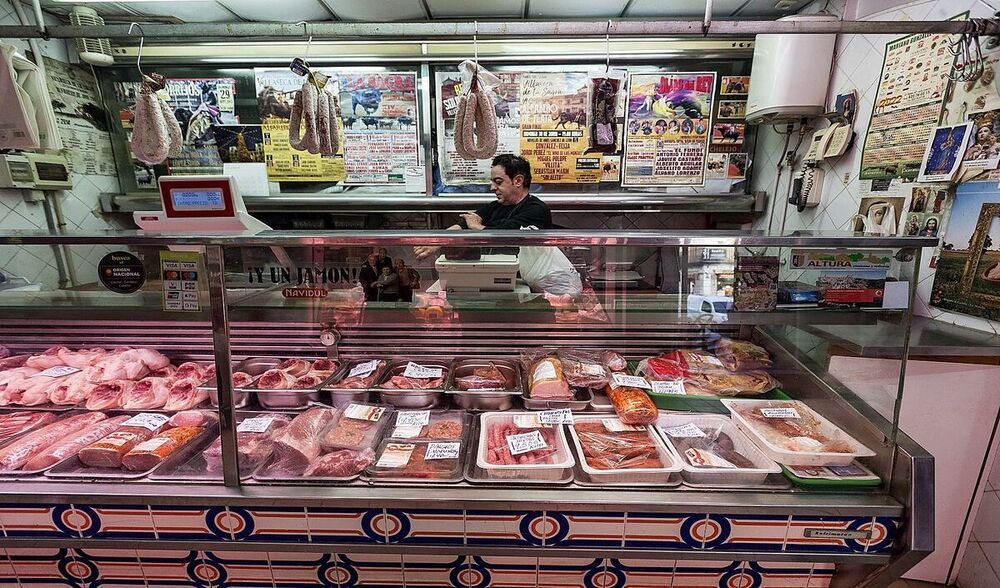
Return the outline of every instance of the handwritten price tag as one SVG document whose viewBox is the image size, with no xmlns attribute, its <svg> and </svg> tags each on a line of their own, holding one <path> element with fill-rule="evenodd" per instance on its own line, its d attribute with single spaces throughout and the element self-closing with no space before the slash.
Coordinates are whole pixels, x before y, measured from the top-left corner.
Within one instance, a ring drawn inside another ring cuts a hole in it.
<svg viewBox="0 0 1000 588">
<path fill-rule="evenodd" d="M 666 429 L 666 432 L 670 437 L 683 438 L 705 437 L 705 432 L 693 423 L 689 423 L 685 425 Z"/>
<path fill-rule="evenodd" d="M 795 409 L 791 407 L 782 407 L 780 408 L 759 408 L 760 412 L 765 418 L 786 419 L 800 419 L 801 417 Z"/>
<path fill-rule="evenodd" d="M 425 426 L 429 424 L 430 415 L 430 411 L 425 410 L 421 411 L 400 411 L 397 415 L 396 426 Z"/>
<path fill-rule="evenodd" d="M 126 421 L 122 426 L 133 426 L 146 428 L 152 431 L 157 430 L 170 419 L 166 415 L 155 413 L 141 413 Z"/>
<path fill-rule="evenodd" d="M 54 366 L 56 367 L 49 368 L 30 377 L 35 377 L 42 376 L 55 378 L 56 377 L 61 377 L 82 371 L 78 368 L 67 366 Z"/>
<path fill-rule="evenodd" d="M 545 449 L 547 445 L 540 432 L 536 430 L 528 433 L 507 436 L 507 440 L 508 446 L 512 455 L 518 455 L 541 449 Z"/>
<path fill-rule="evenodd" d="M 436 368 L 422 366 L 413 362 L 409 362 L 403 374 L 404 377 L 408 377 L 422 379 L 442 378 L 443 370 L 441 367 Z"/>
<path fill-rule="evenodd" d="M 237 428 L 237 432 L 257 433 L 263 433 L 267 431 L 271 424 L 276 419 L 272 416 L 262 416 L 258 417 L 253 417 L 246 419 L 238 424 Z"/>
<path fill-rule="evenodd" d="M 627 425 L 617 418 L 607 418 L 601 420 L 606 430 L 610 432 L 644 431 L 644 427 L 639 426 Z"/>
<path fill-rule="evenodd" d="M 652 381 L 652 394 L 665 395 L 686 395 L 686 392 L 683 380 L 672 380 L 668 381 Z"/>
<path fill-rule="evenodd" d="M 348 377 L 364 377 L 376 370 L 379 362 L 378 360 L 371 360 L 357 365 L 350 370 Z"/>
<path fill-rule="evenodd" d="M 450 442 L 446 443 L 429 443 L 425 456 L 425 460 L 448 459 L 458 459 L 460 447 L 460 443 L 456 442 Z"/>
<path fill-rule="evenodd" d="M 651 389 L 649 382 L 643 377 L 626 375 L 619 373 L 614 373 L 612 376 L 612 380 L 611 385 L 613 389 L 624 386 L 645 389 Z"/>
<path fill-rule="evenodd" d="M 565 408 L 539 412 L 537 416 L 540 423 L 545 424 L 573 424 L 574 422 L 571 409 Z"/>
</svg>

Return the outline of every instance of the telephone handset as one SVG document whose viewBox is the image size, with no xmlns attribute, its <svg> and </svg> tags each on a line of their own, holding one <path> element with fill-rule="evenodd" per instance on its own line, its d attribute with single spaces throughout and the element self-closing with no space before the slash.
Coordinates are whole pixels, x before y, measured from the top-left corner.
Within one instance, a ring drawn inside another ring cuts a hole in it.
<svg viewBox="0 0 1000 588">
<path fill-rule="evenodd" d="M 837 157 L 844 154 L 850 144 L 853 133 L 851 125 L 838 123 L 816 132 L 813 137 L 808 151 L 804 159 L 815 162 L 830 157 Z"/>
<path fill-rule="evenodd" d="M 807 208 L 817 207 L 820 203 L 825 176 L 823 169 L 816 167 L 815 163 L 808 163 L 793 179 L 792 194 L 789 199 L 789 203 L 795 205 L 800 213 Z"/>
</svg>

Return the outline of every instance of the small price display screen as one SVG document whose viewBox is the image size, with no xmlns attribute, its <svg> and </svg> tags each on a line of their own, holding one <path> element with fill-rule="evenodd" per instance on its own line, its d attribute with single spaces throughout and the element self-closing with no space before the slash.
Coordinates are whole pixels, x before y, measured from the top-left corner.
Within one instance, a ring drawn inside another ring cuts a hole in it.
<svg viewBox="0 0 1000 588">
<path fill-rule="evenodd" d="M 170 190 L 170 196 L 172 205 L 174 210 L 179 212 L 188 211 L 205 211 L 226 210 L 226 205 L 223 190 L 219 188 L 203 188 L 195 189 L 175 188 Z"/>
</svg>

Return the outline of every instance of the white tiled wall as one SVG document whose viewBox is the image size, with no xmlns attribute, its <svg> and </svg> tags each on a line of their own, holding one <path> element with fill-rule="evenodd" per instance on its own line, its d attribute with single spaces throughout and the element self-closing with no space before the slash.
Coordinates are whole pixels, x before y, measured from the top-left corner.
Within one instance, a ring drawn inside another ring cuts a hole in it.
<svg viewBox="0 0 1000 588">
<path fill-rule="evenodd" d="M 886 43 L 900 35 L 840 35 L 837 40 L 835 64 L 828 97 L 829 110 L 836 95 L 856 89 L 860 98 L 855 126 L 858 136 L 854 147 L 842 157 L 832 162 L 822 164 L 825 174 L 822 203 L 817 207 L 800 213 L 790 206 L 784 224 L 785 231 L 804 230 L 849 230 L 848 222 L 858 210 L 860 202 L 859 179 L 861 152 L 875 96 Z M 775 194 L 776 165 L 782 156 L 784 138 L 771 127 L 762 127 L 758 136 L 753 183 L 753 190 L 765 190 L 771 195 L 770 206 L 777 206 L 772 231 L 778 231 L 782 226 L 782 211 L 792 173 L 786 169 L 781 178 L 781 185 Z M 971 17 L 990 17 L 1000 6 L 1000 0 L 926 0 L 904 4 L 893 9 L 866 16 L 864 20 L 945 20 L 968 10 Z M 925 250 L 917 293 L 919 299 L 915 310 L 918 314 L 984 331 L 1000 333 L 1000 322 L 992 322 L 970 316 L 946 312 L 927 304 L 935 271 L 929 267 L 931 250 Z M 844 15 L 846 0 L 832 0 L 828 10 L 838 15 Z M 769 212 L 755 224 L 757 229 L 767 229 Z M 815 2 L 804 12 L 816 12 L 823 6 L 823 2 Z M 805 151 L 805 145 L 799 151 L 800 157 Z M 791 146 L 795 145 L 797 134 L 792 140 Z"/>
<path fill-rule="evenodd" d="M 110 228 L 122 228 L 100 214 L 98 200 L 101 193 L 117 191 L 119 187 L 116 177 L 74 174 L 72 190 L 57 193 L 62 207 L 68 231 L 93 232 Z M 0 270 L 9 275 L 20 276 L 42 284 L 47 290 L 57 286 L 58 277 L 52 250 L 45 247 L 18 248 L 14 246 L 0 246 Z M 17 230 L 48 230 L 42 203 L 26 202 L 20 190 L 0 190 L 0 231 Z M 81 280 L 93 280 L 92 270 L 106 251 L 104 247 L 72 247 L 71 259 Z M 43 53 L 52 58 L 68 62 L 68 47 L 63 41 L 54 40 L 41 43 Z M 0 0 L 0 25 L 19 24 L 10 0 Z M 28 51 L 28 44 L 21 40 L 3 40 L 19 46 L 22 51 Z M 33 18 L 30 7 L 24 6 L 29 18 Z"/>
</svg>

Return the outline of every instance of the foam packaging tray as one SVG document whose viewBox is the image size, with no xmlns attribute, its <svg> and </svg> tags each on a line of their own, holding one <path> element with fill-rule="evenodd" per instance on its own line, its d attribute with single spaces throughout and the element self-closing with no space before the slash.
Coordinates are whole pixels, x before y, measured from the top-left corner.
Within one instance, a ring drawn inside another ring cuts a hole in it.
<svg viewBox="0 0 1000 588">
<path fill-rule="evenodd" d="M 661 413 L 655 425 L 658 433 L 671 448 L 681 461 L 683 479 L 691 484 L 730 487 L 752 486 L 764 484 L 768 475 L 781 472 L 780 467 L 739 430 L 729 418 L 720 415 L 703 414 Z M 691 423 L 705 431 L 720 429 L 733 441 L 734 449 L 753 463 L 754 469 L 737 468 L 717 468 L 695 467 L 682 455 L 671 437 L 666 433 L 667 429 L 684 426 Z"/>
</svg>

